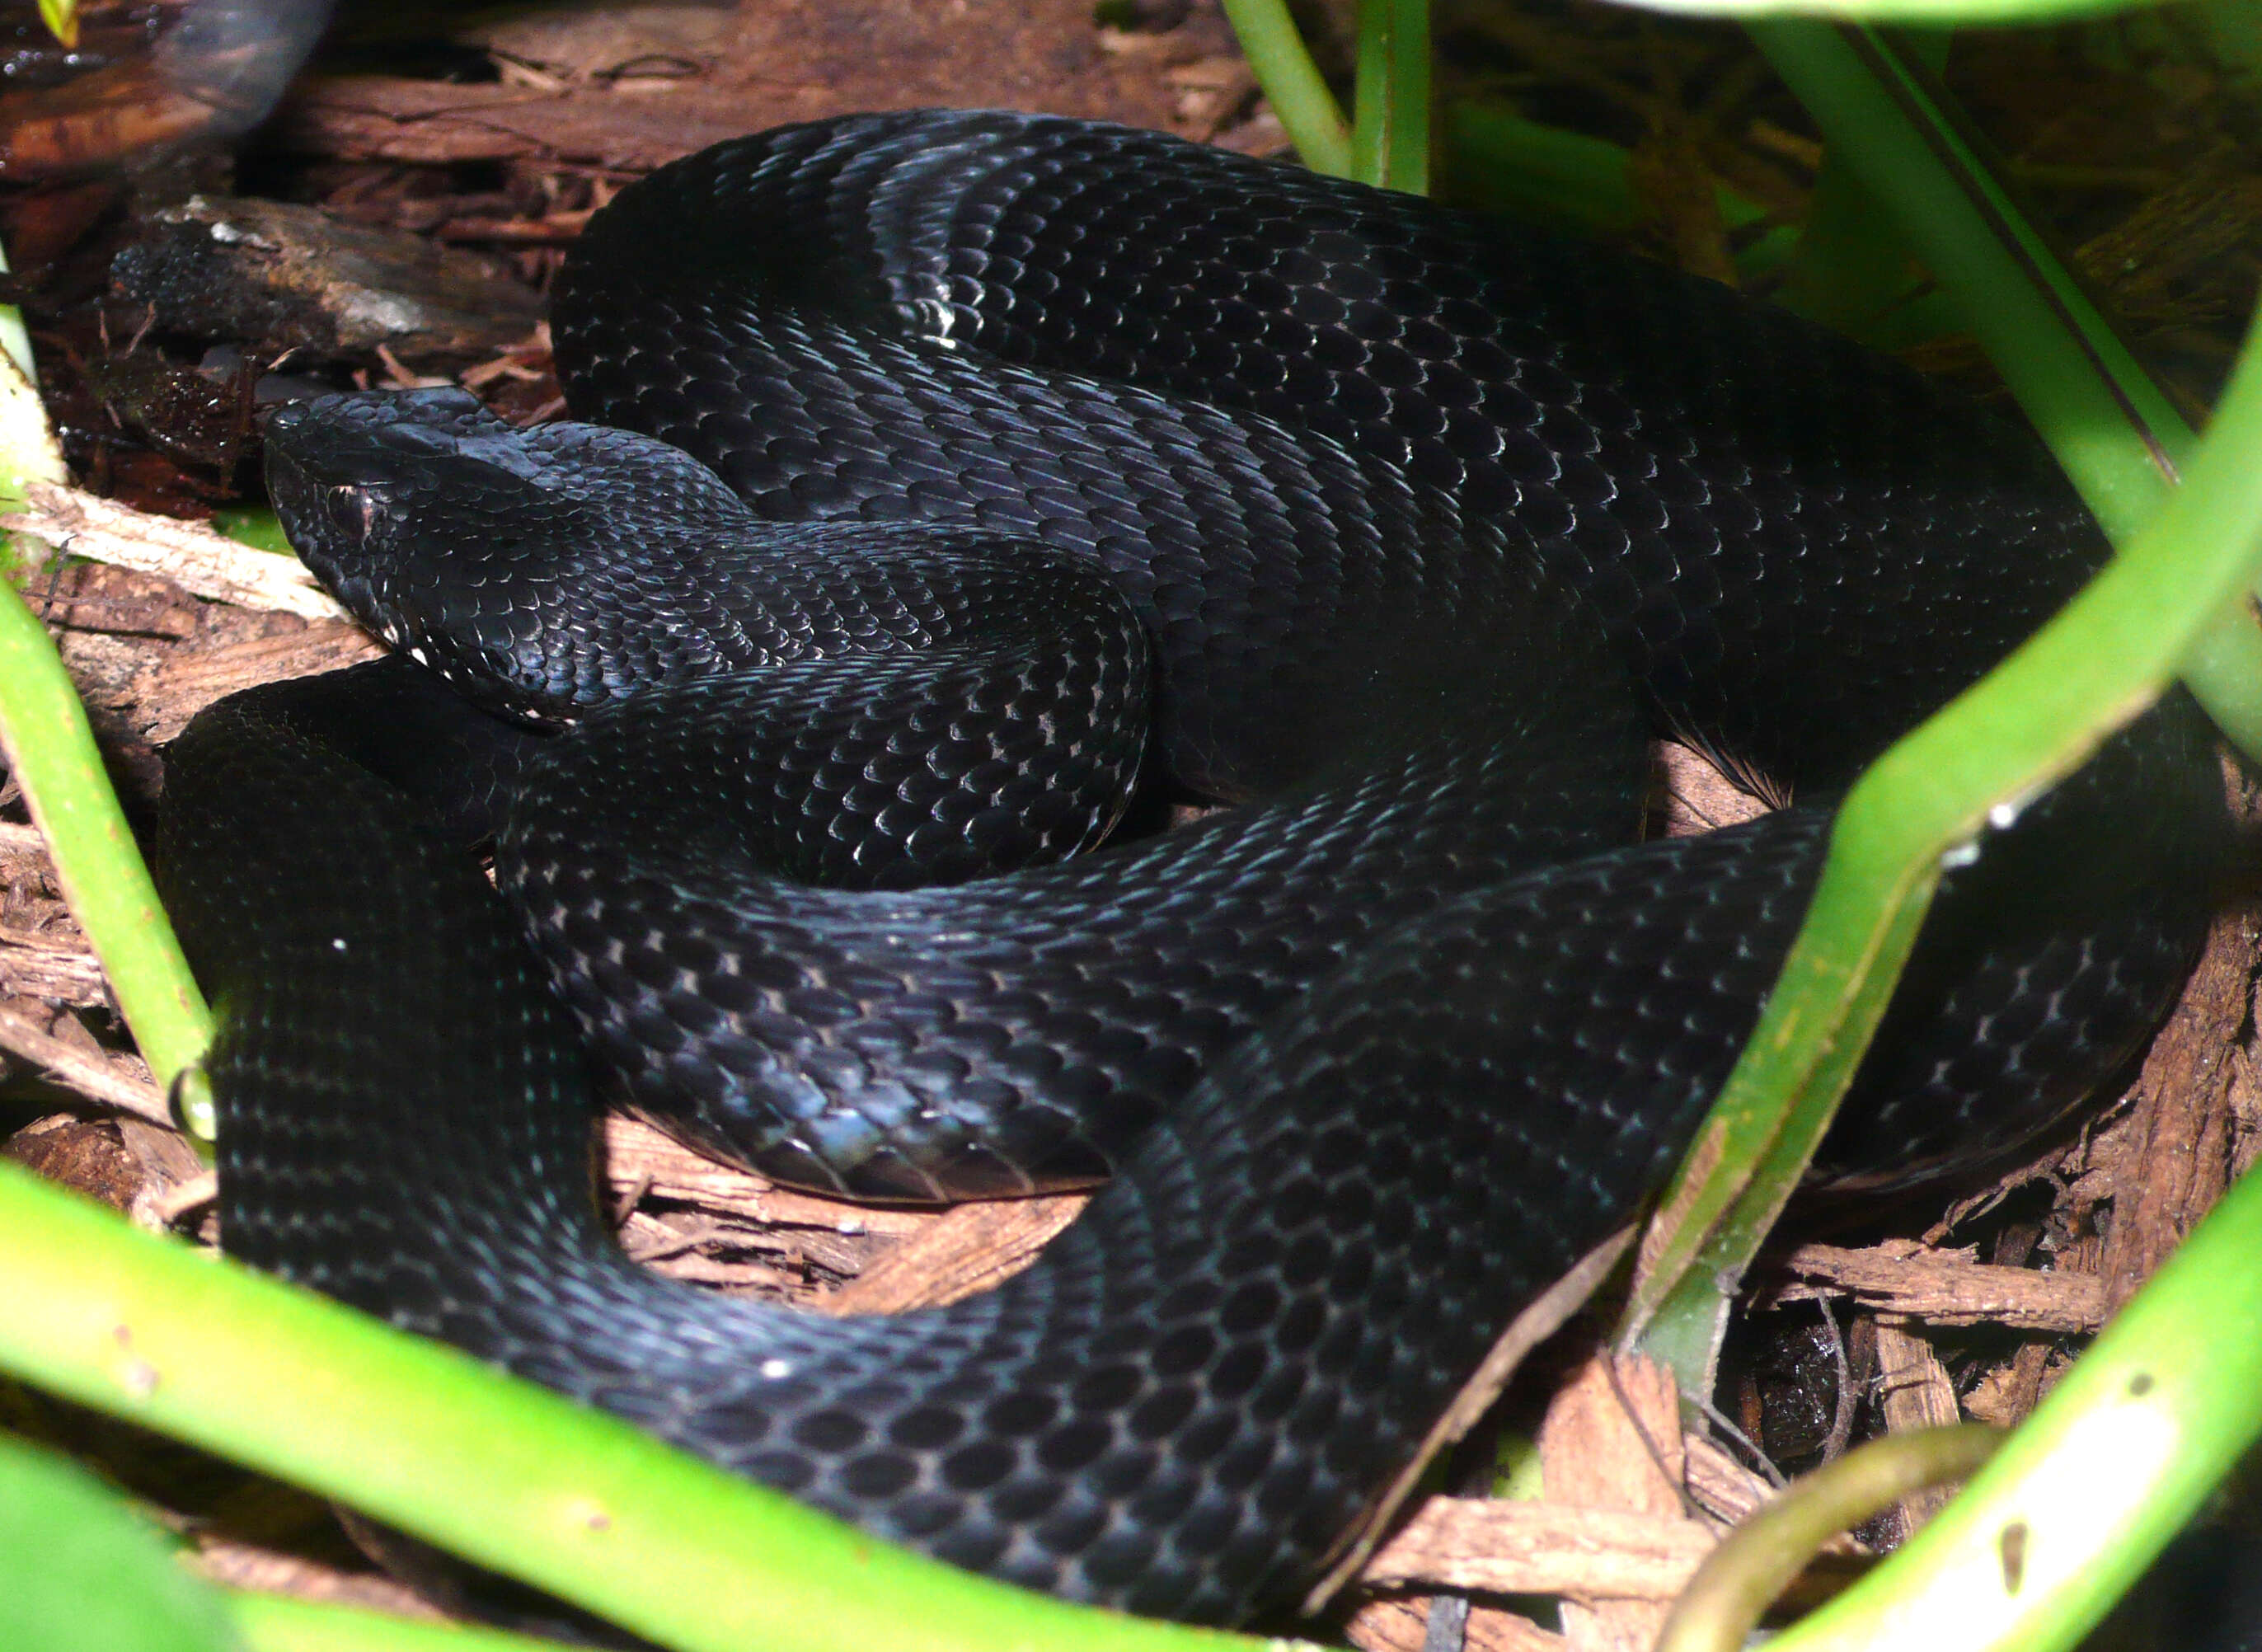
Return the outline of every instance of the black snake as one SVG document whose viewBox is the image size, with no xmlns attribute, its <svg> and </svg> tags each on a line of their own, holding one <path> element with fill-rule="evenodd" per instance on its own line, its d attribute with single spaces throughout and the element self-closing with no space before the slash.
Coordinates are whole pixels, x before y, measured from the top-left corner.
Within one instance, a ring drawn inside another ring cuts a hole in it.
<svg viewBox="0 0 2262 1652">
<path fill-rule="evenodd" d="M 2101 541 L 2034 441 L 1894 364 L 1707 283 L 1477 217 L 1139 132 L 1036 116 L 931 112 L 829 119 L 721 145 L 633 185 L 594 220 L 558 286 L 555 343 L 581 418 L 518 434 L 458 392 L 335 399 L 274 415 L 270 480 L 301 553 L 352 610 L 417 660 L 242 695 L 203 715 L 170 752 L 163 851 L 170 900 L 218 1003 L 224 1242 L 234 1252 L 567 1391 L 890 1537 L 978 1570 L 1139 1612 L 1230 1622 L 1293 1600 L 1518 1307 L 1653 1192 L 1732 1063 L 1803 909 L 1838 787 L 2056 609 L 2102 557 Z M 1841 1174 L 1891 1180 L 2006 1149 L 2059 1117 L 2143 1036 L 2203 928 L 2217 791 L 2190 708 L 2172 702 L 1956 870 L 1826 1157 Z M 724 1301 L 647 1277 L 613 1249 L 589 1192 L 590 1093 L 575 1019 L 612 1093 L 779 1176 L 882 1197 L 931 1198 L 1113 1181 L 1033 1270 L 985 1297 L 892 1321 L 825 1320 Z M 1711 836 L 1636 844 L 1652 728 L 1689 738 L 1801 805 Z M 1136 769 L 1162 791 L 1239 805 L 1091 855 Z M 464 845 L 493 836 L 499 900 Z"/>
</svg>

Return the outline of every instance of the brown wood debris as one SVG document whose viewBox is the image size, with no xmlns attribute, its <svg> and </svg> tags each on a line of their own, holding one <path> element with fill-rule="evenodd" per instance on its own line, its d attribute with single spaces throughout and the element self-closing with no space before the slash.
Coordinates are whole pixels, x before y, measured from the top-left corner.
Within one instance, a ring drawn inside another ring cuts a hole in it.
<svg viewBox="0 0 2262 1652">
<path fill-rule="evenodd" d="M 198 195 L 148 215 L 138 237 L 112 260 L 112 291 L 163 329 L 228 338 L 269 359 L 296 352 L 317 359 L 356 357 L 383 346 L 405 355 L 472 361 L 530 333 L 540 314 L 539 299 L 501 261 L 401 231 L 341 220 L 310 206 L 284 202 Z"/>
<path fill-rule="evenodd" d="M 743 132 L 851 109 L 899 109 L 940 105 L 1028 108 L 1211 134 L 1221 122 L 1214 73 L 1172 82 L 1171 71 L 1223 62 L 1235 66 L 1243 99 L 1255 90 L 1216 15 L 1206 10 L 1153 46 L 1108 38 L 1092 26 L 1089 0 L 963 0 L 942 8 L 882 0 L 772 0 L 738 11 L 734 32 L 686 44 L 680 7 L 630 8 L 625 18 L 589 9 L 545 31 L 520 29 L 510 49 L 529 69 L 500 83 L 465 85 L 364 76 L 310 78 L 286 105 L 276 136 L 285 145 L 337 159 L 432 164 L 483 161 L 570 163 L 635 173 Z"/>
<path fill-rule="evenodd" d="M 99 496 L 62 486 L 35 481 L 25 485 L 25 508 L 0 520 L 0 530 L 31 534 L 69 555 L 161 576 L 191 596 L 258 610 L 293 613 L 308 619 L 342 619 L 343 610 L 296 559 L 256 551 L 205 525 L 137 511 Z M 136 593 L 142 604 L 124 624 L 114 615 L 83 612 L 88 598 L 83 587 L 71 592 L 66 605 L 50 613 L 53 622 L 69 628 L 185 637 L 192 627 L 194 610 L 148 587 Z"/>
<path fill-rule="evenodd" d="M 1719 1540 L 1715 1527 L 1694 1519 L 1572 1504 L 1485 1498 L 1436 1497 L 1425 1503 L 1369 1565 L 1362 1581 L 1382 1587 L 1419 1583 L 1466 1591 L 1560 1596 L 1592 1605 L 1616 1600 L 1670 1603 Z"/>
<path fill-rule="evenodd" d="M 2067 1334 L 2093 1331 L 2107 1317 L 2104 1283 L 2094 1276 L 1979 1264 L 1969 1252 L 1935 1252 L 1914 1240 L 1897 1239 L 1858 1251 L 1820 1244 L 1801 1245 L 1771 1262 L 1772 1269 L 1806 1282 L 1764 1286 L 1760 1301 L 1769 1305 L 1844 1295 L 1897 1317 L 1949 1325 L 1992 1324 Z"/>
</svg>

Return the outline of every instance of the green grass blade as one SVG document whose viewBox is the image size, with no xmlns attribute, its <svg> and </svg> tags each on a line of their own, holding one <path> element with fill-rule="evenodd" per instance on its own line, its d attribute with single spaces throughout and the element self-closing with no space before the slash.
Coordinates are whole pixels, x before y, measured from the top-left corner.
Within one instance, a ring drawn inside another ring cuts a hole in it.
<svg viewBox="0 0 2262 1652">
<path fill-rule="evenodd" d="M 2191 432 L 2000 188 L 1920 69 L 1868 30 L 1807 23 L 1754 24 L 1754 37 L 1822 126 L 1833 155 L 1905 227 L 1911 244 L 1956 297 L 2032 419 L 2108 530 L 2122 539 L 2166 498 Z M 1856 1030 L 1887 995 L 1865 970 L 1891 978 L 1933 887 L 1929 873 L 1897 882 L 1878 864 L 1857 871 L 1849 862 L 1841 877 L 1826 873 L 1823 892 L 1841 900 L 1848 878 L 1898 905 L 1896 919 L 1861 941 L 1841 936 L 1841 982 L 1799 1014 L 1818 1028 L 1833 1026 L 1837 1056 L 1799 1069 L 1799 1099 L 1786 1115 L 1770 1111 L 1763 1092 L 1733 1089 L 1703 1140 L 1708 1187 L 1685 1172 L 1650 1243 L 1651 1261 L 1678 1277 L 1655 1279 L 1637 1308 L 1656 1315 L 1649 1342 L 1693 1383 L 1708 1369 L 1721 1322 L 1719 1288 L 1738 1277 L 1792 1187 L 1868 1034 Z M 2198 636 L 2178 646 L 2186 676 L 2233 738 L 2262 732 L 2262 639 L 2233 595 L 2218 603 Z M 1875 797 L 1873 820 L 1841 823 L 1839 856 L 1873 853 L 1891 803 Z"/>
<path fill-rule="evenodd" d="M 239 1643 L 220 1595 L 182 1569 L 160 1530 L 136 1516 L 117 1494 L 68 1461 L 0 1434 L 0 1647 L 26 1652 L 234 1652 Z"/>
<path fill-rule="evenodd" d="M 76 48 L 79 41 L 78 0 L 38 0 L 38 11 L 42 20 L 58 41 L 67 48 Z"/>
<path fill-rule="evenodd" d="M 44 626 L 11 587 L 0 581 L 0 746 L 48 843 L 66 898 L 101 959 L 120 1009 L 162 1086 L 198 1059 L 210 1041 L 211 1020 L 171 931 L 97 752 L 83 707 Z M 66 470 L 31 373 L 29 344 L 15 311 L 0 312 L 0 513 L 20 506 L 25 480 L 63 480 Z"/>
<path fill-rule="evenodd" d="M 1606 140 L 1531 120 L 1502 101 L 1462 97 L 1446 105 L 1439 116 L 1437 133 L 1452 201 L 1596 235 L 1623 235 L 1637 227 L 1646 213 L 1632 182 L 1632 152 Z M 1738 271 L 1747 281 L 1776 269 L 1791 256 L 1801 236 L 1787 225 L 1767 228 L 1735 254 Z M 1725 184 L 1714 191 L 1722 221 L 1732 230 L 1745 229 L 1769 218 L 1767 210 Z"/>
<path fill-rule="evenodd" d="M 28 480 L 61 481 L 67 478 L 64 462 L 39 393 L 32 348 L 19 311 L 12 306 L 0 306 L 0 515 L 16 509 L 23 503 L 23 486 Z M 4 256 L 0 256 L 0 274 L 9 269 Z"/>
<path fill-rule="evenodd" d="M 2172 481 L 2177 458 L 2193 442 L 2189 428 L 1993 176 L 1927 72 L 1870 29 L 1779 20 L 1750 25 L 1751 38 L 1821 126 L 1831 154 L 1890 214 L 1907 243 L 1955 296 L 1966 320 L 2025 412 L 2109 534 L 2123 538 L 2158 507 Z"/>
<path fill-rule="evenodd" d="M 2189 428 L 2022 214 L 1961 130 L 1927 74 L 1869 30 L 1777 21 L 1751 25 L 1754 40 L 1821 125 L 1832 149 L 1892 214 L 1908 242 L 1956 297 L 1971 328 L 2100 522 L 2116 541 L 2124 539 L 2164 499 L 2193 440 Z M 2185 664 L 2184 679 L 2226 734 L 2250 755 L 2262 758 L 2262 634 L 2241 610 L 2229 610 Z"/>
<path fill-rule="evenodd" d="M 1860 824 L 1836 890 L 1834 860 L 1805 936 L 1837 949 L 1837 976 L 1783 1016 L 1780 991 L 1745 1062 L 1755 1071 L 1795 1046 L 1861 1042 L 1876 993 L 1847 985 L 1849 970 L 1890 964 L 1933 882 L 1925 862 L 1955 842 L 1956 819 L 1993 793 L 2007 803 L 2059 769 L 2181 660 L 2181 670 L 2226 729 L 2253 751 L 2262 650 L 2243 613 L 2262 516 L 2251 458 L 2262 434 L 2253 340 L 2179 491 L 2169 480 L 2191 452 L 2189 435 L 1965 146 L 1924 78 L 1866 31 L 1782 22 L 1753 32 L 1869 191 L 1891 206 L 1913 243 L 1963 304 L 2031 416 L 2125 552 L 2073 607 L 2006 668 L 1889 756 L 1849 804 L 1841 836 Z M 1853 1597 L 1776 1642 L 1788 1648 L 1894 1648 L 1939 1639 L 1961 1648 L 2071 1647 L 2262 1428 L 2262 1390 L 2248 1346 L 2210 1354 L 2202 1328 L 2262 1316 L 2251 1265 L 2218 1244 L 2177 1260 L 2017 1439 L 1984 1481 Z M 1668 1341 L 1687 1357 L 1718 1314 L 1718 1277 L 1738 1272 L 1763 1226 L 1769 1192 L 1754 1184 L 1736 1235 L 1686 1251 L 1704 1221 L 1672 1230 L 1689 1269 L 1659 1317 Z M 1789 1079 L 1813 1081 L 1798 1105 L 1805 1109 L 1848 1064 L 1823 1055 Z M 2147 1450 L 2100 1459 L 2093 1445 L 2127 1426 L 2143 1433 Z M 1863 796 L 1897 764 L 1908 788 L 1899 797 Z M 1778 1144 L 1761 1185 L 1804 1162 Z M 1676 1191 L 1685 1204 L 1718 1199 L 1696 1178 Z M 2141 1366 L 2151 1407 L 2118 1383 Z M 2179 1368 L 2176 1390 L 2151 1389 L 2156 1365 Z M 1812 1111 L 1783 1129 L 1786 1143 L 1827 1115 Z M 2209 1220 L 2243 1232 L 2255 1218 L 2234 1211 Z M 1764 1094 L 1755 1086 L 1751 1116 L 1765 1141 Z"/>
</svg>

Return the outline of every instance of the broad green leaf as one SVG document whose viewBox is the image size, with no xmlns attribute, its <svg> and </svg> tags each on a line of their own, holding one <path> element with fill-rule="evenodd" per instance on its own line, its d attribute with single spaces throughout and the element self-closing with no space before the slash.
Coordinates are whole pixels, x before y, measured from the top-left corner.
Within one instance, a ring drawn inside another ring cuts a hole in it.
<svg viewBox="0 0 2262 1652">
<path fill-rule="evenodd" d="M 133 1512 L 116 1493 L 63 1459 L 0 1434 L 0 1647 L 13 1652 L 231 1652 L 237 1644 L 220 1595 L 183 1568 L 157 1529 Z"/>
</svg>

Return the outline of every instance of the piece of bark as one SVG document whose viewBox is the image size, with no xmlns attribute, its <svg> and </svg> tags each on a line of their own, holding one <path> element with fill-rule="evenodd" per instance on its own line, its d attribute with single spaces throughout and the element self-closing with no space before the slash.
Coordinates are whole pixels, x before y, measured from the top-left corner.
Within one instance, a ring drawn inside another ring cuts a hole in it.
<svg viewBox="0 0 2262 1652">
<path fill-rule="evenodd" d="M 145 1179 L 140 1162 L 124 1143 L 113 1120 L 81 1120 L 66 1114 L 35 1121 L 0 1144 L 0 1153 L 46 1179 L 83 1194 L 120 1211 L 129 1209 Z"/>
<path fill-rule="evenodd" d="M 299 631 L 210 648 L 184 648 L 168 652 L 151 663 L 133 682 L 145 737 L 158 745 L 172 740 L 207 705 L 245 689 L 284 679 L 325 673 L 383 656 L 383 647 L 350 621 L 321 621 Z"/>
<path fill-rule="evenodd" d="M 2038 1341 L 2023 1343 L 2011 1360 L 1988 1372 L 1962 1396 L 1962 1410 L 1974 1420 L 2006 1428 L 2012 1427 L 2031 1414 L 2040 1396 L 2051 1352 L 2049 1343 Z"/>
<path fill-rule="evenodd" d="M 108 994 L 99 964 L 83 939 L 75 933 L 57 936 L 0 926 L 0 996 L 19 997 L 79 1007 L 97 1007 L 108 1003 Z"/>
<path fill-rule="evenodd" d="M 433 164 L 472 161 L 573 164 L 638 173 L 727 138 L 781 124 L 856 111 L 944 106 L 1022 108 L 1201 134 L 1215 119 L 1214 99 L 1171 84 L 1171 69 L 1235 52 L 1231 38 L 1215 15 L 1199 10 L 1148 50 L 1112 51 L 1086 0 L 958 0 L 942 8 L 897 0 L 770 0 L 739 10 L 738 38 L 710 69 L 666 83 L 522 76 L 537 83 L 469 85 L 369 76 L 306 78 L 268 129 L 274 142 L 342 159 Z"/>
<path fill-rule="evenodd" d="M 2230 1055 L 2246 1021 L 2262 928 L 2252 908 L 2241 908 L 2218 916 L 2201 960 L 2168 1023 L 2156 1038 L 2137 1081 L 2133 1112 L 2116 1133 L 2122 1151 L 2114 1172 L 2113 1218 L 2100 1259 L 2100 1290 L 2108 1314 L 2126 1302 L 2214 1205 L 2229 1185 L 2234 1125 L 2231 1091 L 2240 1071 Z"/>
<path fill-rule="evenodd" d="M 538 296 L 500 261 L 398 230 L 340 220 L 309 206 L 256 198 L 197 197 L 150 216 L 137 240 L 119 250 L 110 269 L 114 296 L 146 309 L 162 328 L 241 341 L 274 357 L 291 350 L 331 359 L 358 356 L 384 346 L 403 356 L 469 359 L 487 355 L 530 333 L 541 312 Z"/>
<path fill-rule="evenodd" d="M 1897 1239 L 1857 1251 L 1820 1244 L 1802 1245 L 1769 1262 L 1769 1270 L 1812 1283 L 1775 1283 L 1758 1298 L 1762 1306 L 1842 1295 L 1900 1317 L 1947 1325 L 1996 1324 L 2009 1328 L 2072 1334 L 2095 1331 L 2107 1316 L 2103 1283 L 2093 1275 L 1997 1266 L 1976 1262 L 1965 1252 L 1936 1252 L 1912 1240 Z"/>
<path fill-rule="evenodd" d="M 1089 1194 L 1074 1194 L 966 1204 L 951 1208 L 914 1237 L 882 1256 L 849 1284 L 816 1304 L 825 1311 L 840 1315 L 891 1313 L 946 1304 L 990 1289 L 1029 1266 L 1044 1245 L 1070 1223 L 1089 1202 Z"/>
<path fill-rule="evenodd" d="M 26 484 L 25 509 L 0 520 L 0 529 L 29 533 L 70 554 L 166 577 L 196 596 L 253 608 L 290 612 L 308 618 L 342 619 L 344 611 L 297 559 L 254 550 L 202 524 L 151 515 L 67 487 L 35 481 Z"/>
<path fill-rule="evenodd" d="M 1668 1520 L 1682 1515 L 1685 1466 L 1675 1386 L 1670 1369 L 1655 1361 L 1598 1354 L 1558 1391 L 1539 1429 L 1538 1441 L 1547 1500 L 1598 1510 L 1628 1511 Z M 1618 1599 L 1589 1603 L 1566 1601 L 1562 1609 L 1564 1634 L 1571 1652 L 1649 1652 L 1661 1630 L 1668 1607 L 1655 1601 Z"/>
<path fill-rule="evenodd" d="M 1706 1523 L 1682 1516 L 1525 1501 L 1439 1497 L 1429 1499 L 1369 1563 L 1361 1581 L 1380 1587 L 1428 1585 L 1461 1591 L 1552 1595 L 1588 1603 L 1625 1600 L 1670 1603 L 1720 1539 Z"/>
<path fill-rule="evenodd" d="M 632 173 L 650 170 L 681 155 L 775 122 L 764 117 L 760 103 L 705 88 L 682 88 L 665 101 L 623 97 L 604 85 L 544 91 L 517 87 L 358 76 L 312 77 L 296 89 L 271 129 L 275 139 L 288 147 L 344 160 L 425 164 L 497 162 L 580 163 Z"/>
<path fill-rule="evenodd" d="M 1962 1420 L 1953 1383 L 1927 1342 L 1902 1322 L 1881 1316 L 1877 1327 L 1880 1400 L 1889 1432 L 1898 1432 L 1955 1424 Z M 1899 1500 L 1905 1536 L 1913 1533 L 1954 1497 L 1956 1488 L 1943 1485 L 1915 1492 Z"/>
<path fill-rule="evenodd" d="M 146 57 L 103 66 L 58 87 L 11 91 L 6 120 L 0 122 L 0 177 L 16 184 L 78 177 L 144 158 L 155 151 L 189 143 L 214 126 L 215 108 L 171 84 L 155 63 Z"/>
<path fill-rule="evenodd" d="M 119 1053 L 85 1050 L 47 1030 L 18 1009 L 0 1006 L 0 1046 L 54 1078 L 61 1086 L 104 1104 L 167 1126 L 170 1117 L 164 1096 L 149 1079 L 147 1068 L 137 1058 Z"/>
<path fill-rule="evenodd" d="M 53 571 L 53 577 L 33 581 L 41 618 L 52 626 L 75 631 L 180 641 L 197 633 L 198 602 L 176 581 L 98 560 L 82 565 L 65 564 Z M 154 518 L 162 534 L 176 525 L 171 519 Z"/>
<path fill-rule="evenodd" d="M 411 1588 L 379 1573 L 345 1570 L 322 1561 L 240 1540 L 217 1532 L 200 1533 L 187 1559 L 191 1568 L 213 1582 L 236 1588 L 284 1594 L 298 1599 L 336 1603 L 424 1621 L 443 1621 L 445 1615 Z"/>
<path fill-rule="evenodd" d="M 1701 753 L 1673 740 L 1659 740 L 1652 753 L 1655 775 L 1652 788 L 1658 798 L 1663 835 L 1670 837 L 1692 835 L 1756 819 L 1770 812 L 1770 804 L 1737 785 Z"/>
<path fill-rule="evenodd" d="M 1776 1486 L 1731 1455 L 1724 1446 L 1702 1436 L 1684 1434 L 1682 1439 L 1685 1484 L 1690 1497 L 1702 1511 L 1724 1525 L 1732 1526 L 1747 1519 L 1776 1494 Z"/>
</svg>

